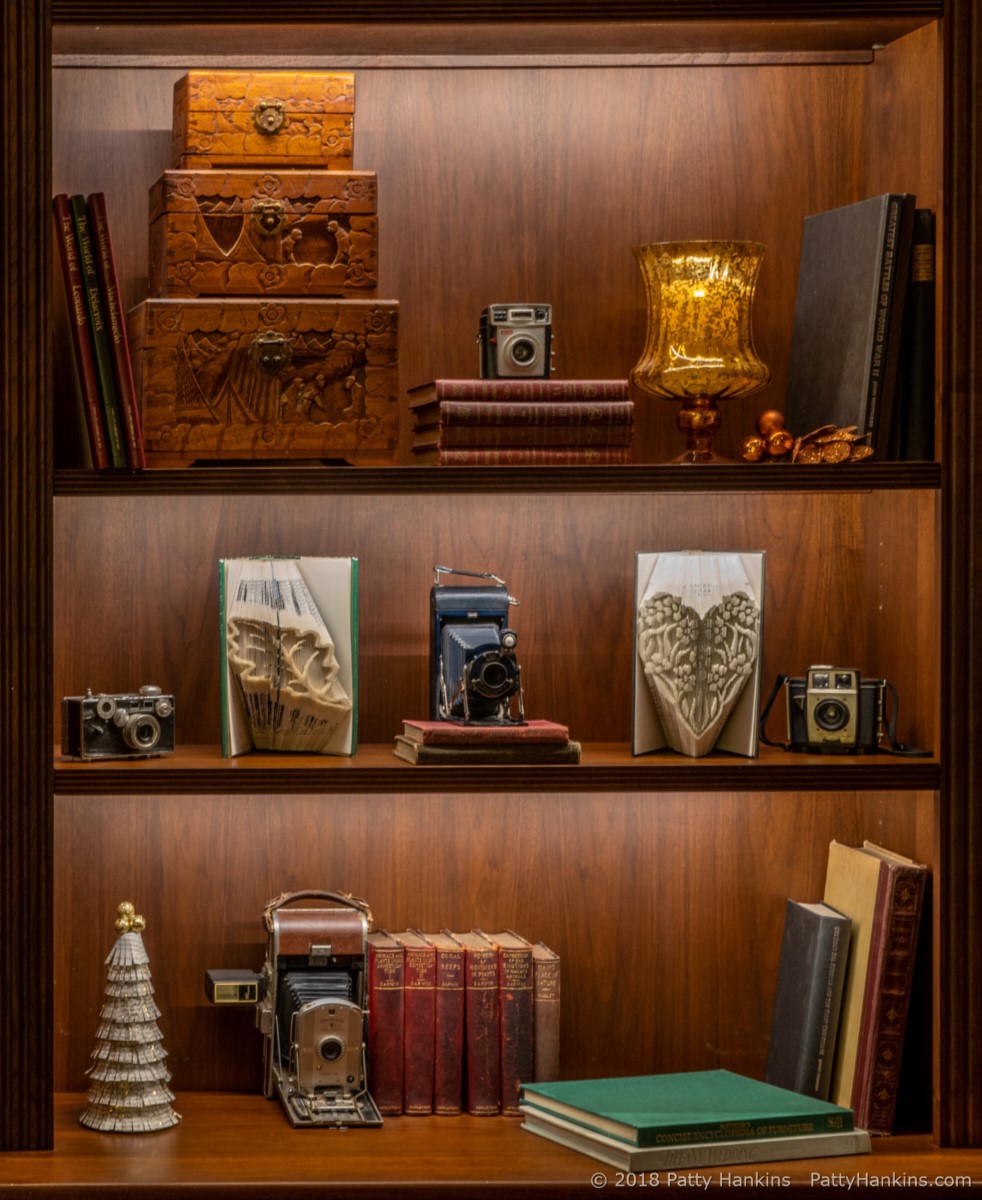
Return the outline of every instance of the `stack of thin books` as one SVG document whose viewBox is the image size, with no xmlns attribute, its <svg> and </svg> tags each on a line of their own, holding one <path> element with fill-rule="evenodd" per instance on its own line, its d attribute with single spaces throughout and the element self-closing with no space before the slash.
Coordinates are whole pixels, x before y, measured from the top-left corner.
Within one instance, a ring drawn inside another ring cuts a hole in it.
<svg viewBox="0 0 982 1200">
<path fill-rule="evenodd" d="M 455 765 L 501 763 L 576 763 L 580 762 L 581 746 L 579 742 L 570 740 L 567 726 L 543 718 L 519 723 L 464 723 L 455 721 L 405 719 L 403 733 L 395 737 L 394 755 L 414 764 L 450 764 Z"/>
<path fill-rule="evenodd" d="M 623 1170 L 641 1172 L 868 1154 L 871 1146 L 867 1131 L 855 1129 L 852 1110 L 723 1070 L 658 1075 L 524 1084 L 520 1105 L 525 1129 Z"/>
<path fill-rule="evenodd" d="M 409 405 L 413 420 L 412 447 L 413 463 L 447 465 L 598 465 L 631 463 L 632 457 L 634 406 L 629 397 L 627 380 L 510 379 L 437 380 L 409 390 Z"/>
</svg>

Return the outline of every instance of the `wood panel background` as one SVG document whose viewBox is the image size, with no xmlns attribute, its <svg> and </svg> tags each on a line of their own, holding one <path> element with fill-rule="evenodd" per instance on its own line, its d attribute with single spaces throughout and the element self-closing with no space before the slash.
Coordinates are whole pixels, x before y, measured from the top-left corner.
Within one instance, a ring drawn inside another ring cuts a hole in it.
<svg viewBox="0 0 982 1200">
<path fill-rule="evenodd" d="M 91 1055 L 105 983 L 103 961 L 116 935 L 111 925 L 117 903 L 129 898 L 147 919 L 147 946 L 175 1090 L 258 1090 L 262 1045 L 250 1010 L 209 1007 L 202 987 L 206 967 L 260 968 L 265 951 L 261 917 L 264 902 L 284 889 L 341 888 L 367 898 L 380 928 L 512 927 L 534 940 L 543 939 L 563 956 L 562 1069 L 567 1077 L 724 1067 L 758 1076 L 764 1072 L 785 899 L 821 896 L 829 840 L 858 844 L 867 837 L 933 863 L 932 797 L 900 794 L 470 795 L 452 792 L 442 795 L 57 797 L 56 1088 L 79 1091 Z M 930 1008 L 912 1018 L 913 1048 L 923 1052 Z M 923 1075 L 910 1097 L 930 1095 Z"/>
<path fill-rule="evenodd" d="M 625 377 L 641 352 L 645 323 L 643 288 L 631 247 L 645 242 L 698 238 L 750 238 L 767 244 L 754 310 L 755 341 L 774 378 L 762 393 L 726 404 L 720 448 L 733 456 L 759 411 L 783 404 L 803 216 L 887 190 L 915 191 L 921 205 L 939 206 L 939 138 L 936 84 L 937 34 L 930 26 L 899 40 L 873 65 L 606 67 L 360 67 L 356 73 L 355 166 L 379 173 L 379 297 L 401 302 L 400 389 L 435 378 L 477 375 L 477 318 L 489 302 L 543 300 L 554 304 L 556 377 Z M 107 71 L 97 58 L 92 66 L 58 66 L 54 78 L 54 190 L 106 192 L 127 308 L 146 297 L 148 267 L 147 192 L 169 163 L 172 87 L 184 70 L 147 63 Z M 639 397 L 635 461 L 661 461 L 678 451 L 674 404 Z"/>
<path fill-rule="evenodd" d="M 292 496 L 57 497 L 55 503 L 55 686 L 58 697 L 157 684 L 176 696 L 179 741 L 216 744 L 220 736 L 218 559 L 268 553 L 353 556 L 359 559 L 359 736 L 362 743 L 390 742 L 405 717 L 427 714 L 429 599 L 434 564 L 493 572 L 504 578 L 521 605 L 513 610 L 529 714 L 564 721 L 581 741 L 630 742 L 635 554 L 685 548 L 765 552 L 763 686 L 782 673 L 800 674 L 814 662 L 836 663 L 891 680 L 900 691 L 900 738 L 927 749 L 937 745 L 938 662 L 936 537 L 937 497 L 929 490 L 859 493 L 624 495 L 583 494 Z M 782 735 L 783 706 L 773 730 Z"/>
<path fill-rule="evenodd" d="M 259 911 L 268 897 L 292 885 L 344 887 L 369 897 L 381 924 L 510 924 L 559 948 L 568 969 L 563 1053 L 569 1074 L 721 1066 L 761 1073 L 784 897 L 820 894 L 828 840 L 876 839 L 935 864 L 934 797 L 908 794 L 466 796 L 61 796 L 56 799 L 55 1087 L 82 1088 L 117 902 L 129 897 L 148 915 L 147 939 L 177 1088 L 255 1089 L 261 1052 L 249 1016 L 207 1008 L 200 979 L 205 966 L 260 965 Z M 633 557 L 637 550 L 692 547 L 767 550 L 765 680 L 824 658 L 890 677 L 900 688 L 902 736 L 932 746 L 939 736 L 938 502 L 933 492 L 682 495 L 72 497 L 55 500 L 54 694 L 158 683 L 177 694 L 180 737 L 192 742 L 218 740 L 217 558 L 226 553 L 357 554 L 361 563 L 361 738 L 386 743 L 405 716 L 425 709 L 427 596 L 434 562 L 500 572 L 523 603 L 516 616 L 530 712 L 565 720 L 583 740 L 626 741 L 629 735 Z M 642 288 L 629 248 L 642 240 L 748 236 L 769 245 L 754 318 L 758 348 L 775 373 L 769 391 L 726 408 L 723 447 L 732 450 L 757 413 L 783 397 L 803 215 L 885 189 L 916 190 L 921 204 L 939 203 L 935 31 L 922 29 L 895 45 L 875 65 L 711 67 L 361 69 L 358 74 L 355 165 L 380 172 L 381 295 L 402 303 L 401 385 L 475 372 L 477 314 L 491 300 L 541 298 L 555 304 L 558 376 L 625 375 L 639 352 L 644 322 Z M 55 70 L 54 191 L 106 191 L 128 302 L 146 293 L 146 191 L 168 163 L 171 87 L 181 68 L 149 65 L 109 71 L 98 65 Z M 658 461 L 675 450 L 672 406 L 640 403 L 637 460 Z M 930 1052 L 930 1018 L 921 1014 L 914 1046 Z"/>
</svg>

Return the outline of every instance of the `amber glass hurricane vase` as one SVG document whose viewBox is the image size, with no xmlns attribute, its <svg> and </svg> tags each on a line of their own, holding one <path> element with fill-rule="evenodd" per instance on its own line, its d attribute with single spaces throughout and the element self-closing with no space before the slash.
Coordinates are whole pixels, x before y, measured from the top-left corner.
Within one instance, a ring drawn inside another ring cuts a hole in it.
<svg viewBox="0 0 982 1200">
<path fill-rule="evenodd" d="M 722 424 L 719 400 L 752 394 L 770 382 L 770 370 L 756 354 L 752 333 L 752 302 L 765 246 L 748 241 L 694 241 L 648 244 L 632 248 L 645 283 L 647 307 L 647 334 L 644 352 L 630 374 L 631 382 L 646 395 L 682 402 L 676 421 L 686 440 L 686 451 L 673 462 L 698 464 L 726 461 L 712 449 L 713 438 Z"/>
</svg>

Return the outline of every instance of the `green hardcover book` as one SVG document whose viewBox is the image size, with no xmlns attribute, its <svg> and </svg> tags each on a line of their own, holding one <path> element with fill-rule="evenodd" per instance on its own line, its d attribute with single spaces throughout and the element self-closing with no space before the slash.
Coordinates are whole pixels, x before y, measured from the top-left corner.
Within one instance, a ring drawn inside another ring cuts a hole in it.
<svg viewBox="0 0 982 1200">
<path fill-rule="evenodd" d="M 94 353 L 97 382 L 105 423 L 111 467 L 127 467 L 126 445 L 113 369 L 112 354 L 102 292 L 97 268 L 96 247 L 85 196 L 75 194 L 70 197 L 69 204 L 79 251 L 79 260 L 89 320 L 89 328 Z"/>
<path fill-rule="evenodd" d="M 853 1128 L 853 1110 L 724 1070 L 527 1084 L 522 1088 L 522 1102 L 627 1143 L 641 1147 L 679 1145 L 698 1142 L 801 1135 L 829 1131 L 847 1131 Z"/>
</svg>

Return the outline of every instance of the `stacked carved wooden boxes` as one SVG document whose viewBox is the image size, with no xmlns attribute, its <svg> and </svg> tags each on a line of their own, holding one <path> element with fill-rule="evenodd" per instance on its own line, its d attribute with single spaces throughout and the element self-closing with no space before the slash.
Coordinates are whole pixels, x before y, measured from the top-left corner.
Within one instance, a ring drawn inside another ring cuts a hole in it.
<svg viewBox="0 0 982 1200">
<path fill-rule="evenodd" d="M 353 170 L 354 75 L 340 72 L 190 72 L 174 86 L 173 164 L 150 192 L 150 290 L 152 297 L 129 313 L 129 329 L 148 465 L 167 466 L 202 461 L 297 459 L 373 464 L 394 462 L 398 437 L 397 302 L 376 300 L 378 231 L 375 172 Z"/>
</svg>

